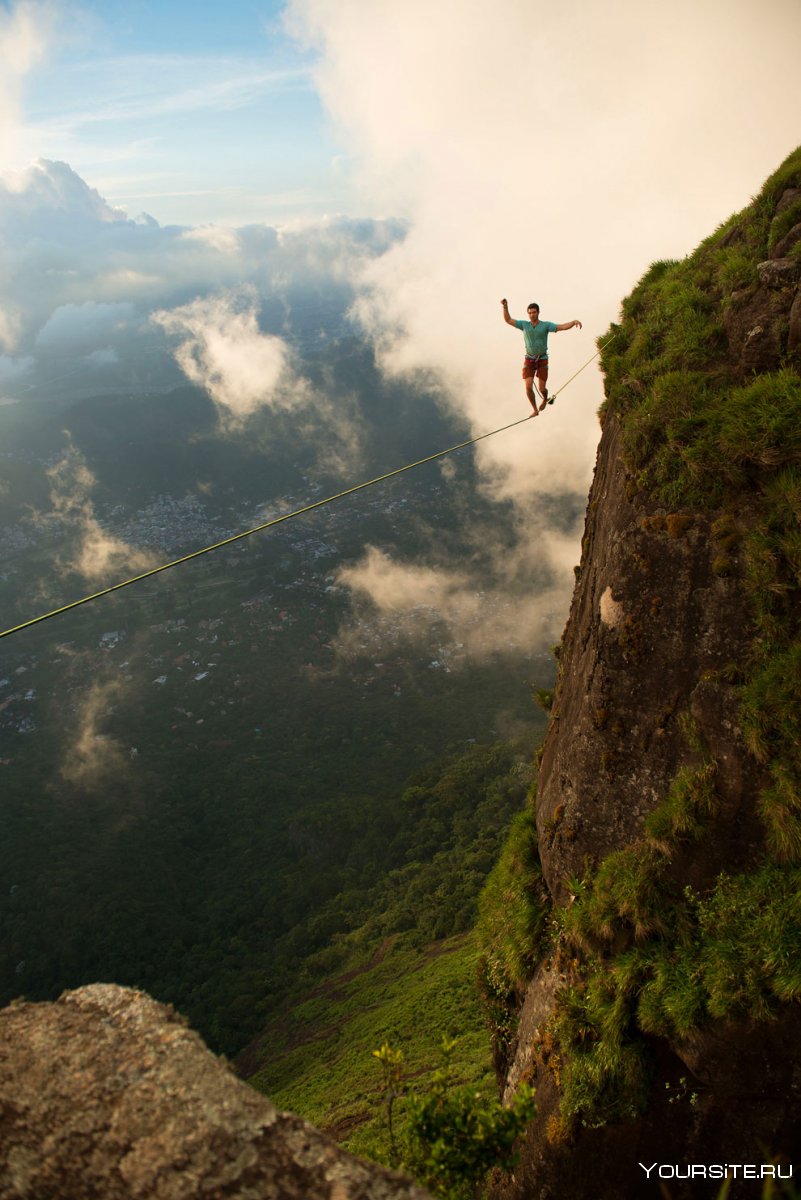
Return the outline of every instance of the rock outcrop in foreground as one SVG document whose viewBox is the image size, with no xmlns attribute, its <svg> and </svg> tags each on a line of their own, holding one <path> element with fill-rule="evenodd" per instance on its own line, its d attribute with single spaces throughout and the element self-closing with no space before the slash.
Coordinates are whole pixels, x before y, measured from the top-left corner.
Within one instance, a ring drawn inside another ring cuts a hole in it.
<svg viewBox="0 0 801 1200">
<path fill-rule="evenodd" d="M 0 1012 L 0 1196 L 4 1200 L 216 1200 L 425 1200 L 428 1194 L 400 1177 L 349 1156 L 301 1119 L 282 1112 L 236 1077 L 224 1061 L 214 1057 L 178 1015 L 143 993 L 114 985 L 98 984 L 67 992 L 55 1003 L 16 1002 Z"/>
</svg>

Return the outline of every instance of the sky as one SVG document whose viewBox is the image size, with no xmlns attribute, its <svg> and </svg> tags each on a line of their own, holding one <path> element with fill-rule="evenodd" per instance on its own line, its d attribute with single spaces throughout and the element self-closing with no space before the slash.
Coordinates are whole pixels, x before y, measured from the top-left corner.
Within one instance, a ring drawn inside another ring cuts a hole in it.
<svg viewBox="0 0 801 1200">
<path fill-rule="evenodd" d="M 551 336 L 551 390 L 584 365 L 626 296 L 653 260 L 682 257 L 753 196 L 799 140 L 801 7 L 797 0 L 565 0 L 550 7 L 517 0 L 441 0 L 298 0 L 197 5 L 186 0 L 6 0 L 0 4 L 0 400 L 17 403 L 73 370 L 103 381 L 131 370 L 130 356 L 208 387 L 224 419 L 242 422 L 259 406 L 311 403 L 290 336 L 305 295 L 337 299 L 372 342 L 388 376 L 436 379 L 443 402 L 479 433 L 528 413 L 521 380 L 522 338 L 502 322 L 499 300 L 506 296 L 516 318 L 533 299 L 546 320 L 581 320 L 584 328 Z M 478 454 L 486 486 L 531 508 L 542 493 L 587 492 L 599 433 L 600 375 L 592 362 L 548 411 L 518 432 L 482 441 Z M 577 557 L 573 545 L 559 550 L 566 568 Z"/>
<path fill-rule="evenodd" d="M 6 5 L 6 41 L 24 42 L 30 67 L 18 72 L 19 87 L 5 86 L 16 101 L 16 119 L 5 135 L 2 155 L 6 166 L 18 166 L 36 156 L 66 161 L 108 200 L 133 216 L 145 209 L 153 212 L 161 223 L 238 225 L 251 221 L 324 213 L 335 199 L 329 177 L 337 149 L 325 130 L 325 120 L 311 75 L 311 56 L 283 32 L 278 4 L 193 5 L 182 0 L 76 5 L 55 2 Z M 25 57 L 18 49 L 12 58 L 21 63 Z"/>
</svg>

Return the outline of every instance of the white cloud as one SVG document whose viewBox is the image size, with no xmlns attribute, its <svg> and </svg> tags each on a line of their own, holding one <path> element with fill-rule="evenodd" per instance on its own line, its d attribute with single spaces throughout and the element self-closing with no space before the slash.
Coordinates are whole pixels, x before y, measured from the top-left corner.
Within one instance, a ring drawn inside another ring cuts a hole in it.
<svg viewBox="0 0 801 1200">
<path fill-rule="evenodd" d="M 354 294 L 354 279 L 367 260 L 381 254 L 405 232 L 397 221 L 335 219 L 282 230 L 257 224 L 238 229 L 163 227 L 145 214 L 134 220 L 110 204 L 66 164 L 40 160 L 23 170 L 0 177 L 0 227 L 4 250 L 0 270 L 0 349 L 25 361 L 31 368 L 30 390 L 46 386 L 52 395 L 77 394 L 96 379 L 80 372 L 98 364 L 90 355 L 113 350 L 119 390 L 135 390 L 142 371 L 147 370 L 150 385 L 175 386 L 180 377 L 165 346 L 164 327 L 182 336 L 181 362 L 195 382 L 209 381 L 224 412 L 241 416 L 269 397 L 270 403 L 287 402 L 289 394 L 274 387 L 283 373 L 286 383 L 289 351 L 285 338 L 312 340 L 320 331 L 339 332 Z M 154 312 L 174 314 L 159 326 L 150 319 Z M 113 386 L 113 373 L 105 374 L 102 386 Z"/>
<path fill-rule="evenodd" d="M 387 371 L 435 368 L 475 428 L 492 428 L 527 410 L 521 382 L 522 338 L 502 323 L 499 299 L 508 295 L 513 315 L 522 317 L 528 300 L 539 301 L 544 319 L 585 321 L 583 330 L 552 337 L 551 387 L 557 387 L 594 353 L 594 339 L 617 314 L 619 303 L 652 259 L 685 254 L 734 209 L 742 205 L 796 143 L 801 81 L 796 62 L 801 36 L 801 8 L 796 1 L 681 0 L 667 8 L 635 0 L 546 6 L 514 0 L 463 0 L 458 9 L 421 0 L 367 7 L 359 0 L 291 0 L 288 14 L 296 32 L 319 46 L 318 87 L 351 155 L 361 188 L 377 207 L 410 218 L 409 237 L 365 269 L 359 314 L 378 341 Z M 598 431 L 595 413 L 602 394 L 597 370 L 590 366 L 544 415 L 516 434 L 482 443 L 481 462 L 515 493 L 586 488 Z M 747 86 L 757 63 L 770 64 L 757 87 Z"/>
<path fill-rule="evenodd" d="M 364 652 L 365 643 L 380 651 L 409 639 L 443 650 L 455 667 L 467 661 L 481 661 L 494 654 L 543 651 L 559 637 L 573 581 L 572 572 L 550 570 L 554 563 L 540 544 L 539 572 L 531 574 L 532 564 L 524 561 L 527 543 L 523 542 L 505 558 L 498 556 L 492 571 L 477 567 L 459 568 L 396 560 L 377 547 L 369 547 L 361 560 L 340 570 L 336 581 L 351 591 L 353 615 L 339 630 L 335 645 L 344 658 Z"/>
<path fill-rule="evenodd" d="M 230 418 L 241 420 L 263 405 L 289 407 L 299 395 L 299 385 L 290 372 L 288 347 L 281 338 L 260 332 L 257 319 L 255 294 L 249 289 L 240 292 L 203 297 L 176 309 L 153 313 L 153 320 L 169 334 L 182 338 L 175 351 L 176 359 L 187 378 L 203 387 Z"/>
<path fill-rule="evenodd" d="M 90 187 L 65 163 L 39 159 L 24 168 L 6 171 L 0 181 L 0 210 L 8 237 L 43 237 L 55 241 L 66 232 L 80 230 L 88 223 L 127 223 L 127 217 L 123 211 L 108 204 L 96 189 Z"/>
<path fill-rule="evenodd" d="M 183 231 L 180 236 L 184 241 L 200 243 L 201 245 L 210 247 L 222 254 L 238 254 L 240 250 L 239 236 L 235 230 L 210 226 L 204 226 Z"/>
<path fill-rule="evenodd" d="M 453 668 L 500 653 L 529 653 L 546 651 L 559 638 L 575 581 L 574 568 L 583 514 L 568 528 L 563 513 L 558 524 L 544 506 L 522 505 L 510 515 L 509 506 L 504 506 L 502 518 L 491 509 L 485 518 L 464 520 L 462 532 L 463 546 L 457 555 L 421 532 L 415 559 L 398 559 L 373 545 L 356 563 L 341 568 L 337 581 L 351 592 L 352 616 L 339 631 L 336 647 L 345 658 L 362 653 L 366 639 L 376 651 L 408 640 L 444 650 Z"/>
<path fill-rule="evenodd" d="M 37 515 L 41 524 L 63 527 L 63 549 L 56 554 L 56 570 L 51 574 L 56 581 L 64 573 L 76 571 L 92 586 L 108 585 L 109 581 L 116 582 L 123 571 L 130 575 L 154 565 L 153 557 L 105 531 L 95 516 L 92 492 L 95 480 L 80 452 L 70 443 L 59 461 L 47 470 L 51 507 L 47 513 Z"/>
<path fill-rule="evenodd" d="M 123 686 L 120 680 L 93 680 L 81 702 L 76 724 L 68 742 L 61 767 L 62 778 L 81 788 L 93 788 L 113 781 L 117 784 L 127 768 L 122 745 L 118 740 L 104 732 L 105 720 L 109 711 L 119 699 Z"/>
</svg>

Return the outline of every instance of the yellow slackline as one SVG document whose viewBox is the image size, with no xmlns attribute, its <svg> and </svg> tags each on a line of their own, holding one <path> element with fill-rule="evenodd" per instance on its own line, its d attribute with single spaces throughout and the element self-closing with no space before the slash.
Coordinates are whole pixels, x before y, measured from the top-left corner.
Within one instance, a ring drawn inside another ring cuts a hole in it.
<svg viewBox="0 0 801 1200">
<path fill-rule="evenodd" d="M 31 619 L 0 632 L 0 639 L 112 593 L 247 537 L 309 512 L 420 466 L 438 459 L 531 420 L 535 414 L 531 414 L 497 429 L 477 436 L 361 483 L 328 497 L 287 513 L 181 557 Z M 603 346 L 558 390 L 563 389 L 600 354 Z"/>
<path fill-rule="evenodd" d="M 570 384 L 592 361 L 599 356 L 602 351 L 614 338 L 617 334 L 612 334 L 598 349 L 594 355 L 589 359 L 550 397 L 551 401 L 555 400 L 556 396 Z"/>
</svg>

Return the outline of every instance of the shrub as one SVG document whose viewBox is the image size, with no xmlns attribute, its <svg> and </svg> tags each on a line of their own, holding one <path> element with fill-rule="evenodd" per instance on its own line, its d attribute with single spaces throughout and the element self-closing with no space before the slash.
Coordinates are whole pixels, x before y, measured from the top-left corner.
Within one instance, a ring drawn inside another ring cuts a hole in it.
<svg viewBox="0 0 801 1200">
<path fill-rule="evenodd" d="M 393 1127 L 393 1107 L 398 1098 L 408 1090 L 403 1079 L 403 1054 L 385 1042 L 374 1055 L 382 1065 L 384 1093 L 390 1125 L 393 1165 L 404 1168 L 426 1185 L 435 1196 L 448 1200 L 474 1200 L 478 1187 L 491 1169 L 509 1170 L 517 1163 L 516 1143 L 533 1117 L 535 1109 L 533 1092 L 528 1085 L 521 1085 L 512 1104 L 506 1108 L 496 1098 L 488 1098 L 468 1087 L 455 1087 L 450 1061 L 456 1042 L 444 1038 L 441 1049 L 443 1064 L 434 1074 L 425 1092 L 412 1093 L 408 1098 L 406 1130 L 402 1140 L 396 1138 Z"/>
</svg>

